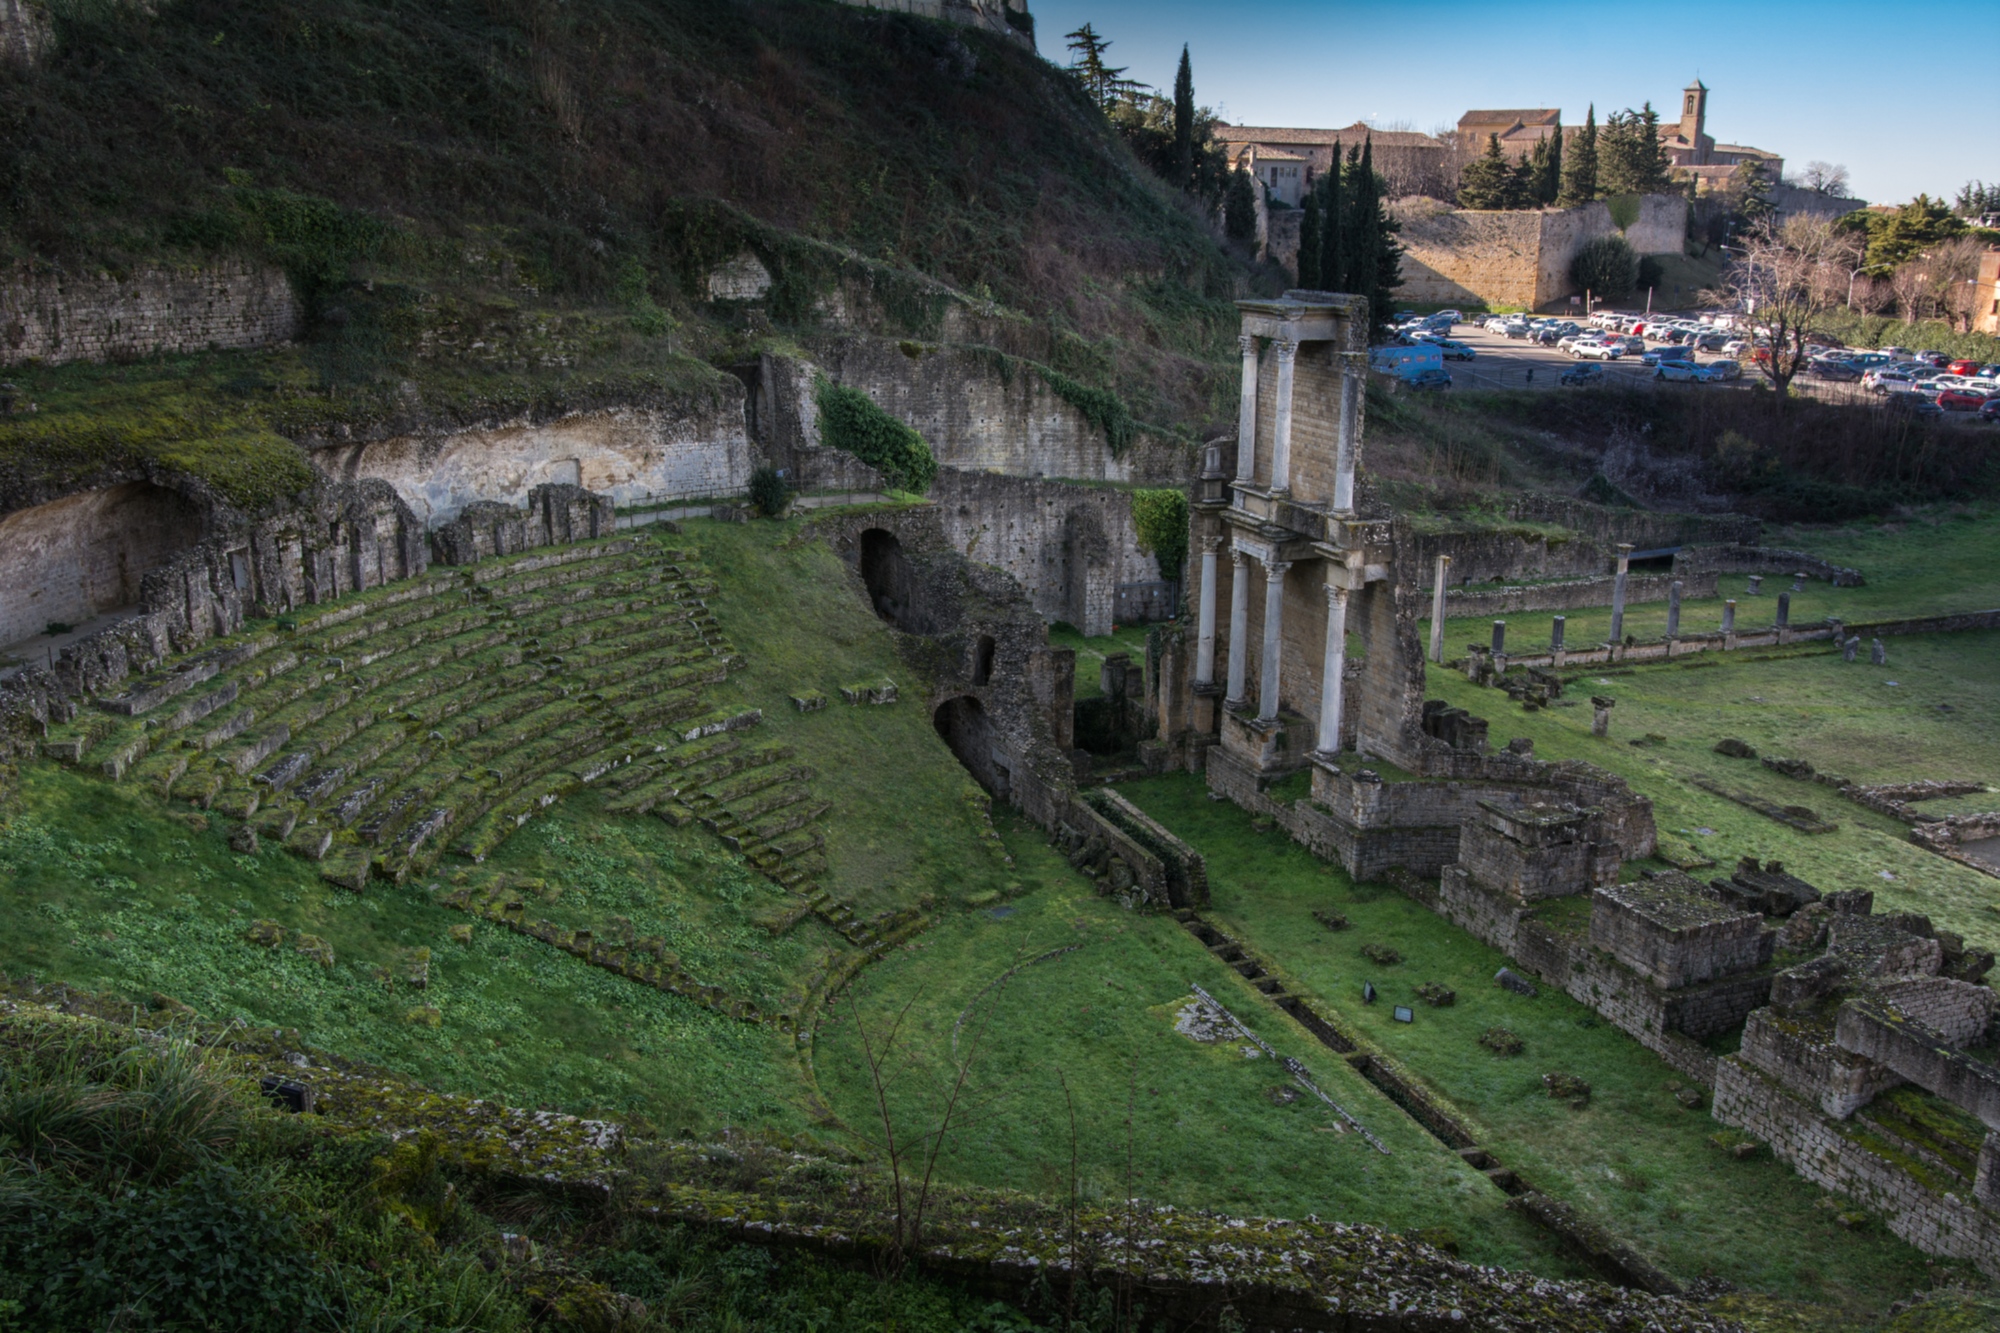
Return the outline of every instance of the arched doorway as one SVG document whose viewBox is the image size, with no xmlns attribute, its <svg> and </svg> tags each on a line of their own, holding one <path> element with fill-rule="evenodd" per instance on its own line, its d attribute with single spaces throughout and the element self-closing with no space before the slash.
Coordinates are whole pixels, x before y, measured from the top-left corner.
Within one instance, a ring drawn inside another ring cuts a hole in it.
<svg viewBox="0 0 2000 1333">
<path fill-rule="evenodd" d="M 882 619 L 907 632 L 923 633 L 922 627 L 917 623 L 913 603 L 913 583 L 909 563 L 895 534 L 881 528 L 869 528 L 861 534 L 860 571 L 873 608 Z"/>
<path fill-rule="evenodd" d="M 962 764 L 987 791 L 1001 801 L 1011 801 L 1011 774 L 1004 760 L 995 756 L 990 717 L 977 697 L 964 695 L 945 700 L 933 713 L 933 726 Z"/>
</svg>

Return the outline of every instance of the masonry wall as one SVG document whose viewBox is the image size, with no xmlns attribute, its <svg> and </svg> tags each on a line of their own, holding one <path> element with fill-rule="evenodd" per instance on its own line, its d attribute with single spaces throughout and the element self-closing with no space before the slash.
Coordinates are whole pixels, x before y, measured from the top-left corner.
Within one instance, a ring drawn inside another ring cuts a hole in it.
<svg viewBox="0 0 2000 1333">
<path fill-rule="evenodd" d="M 1600 201 L 1571 210 L 1478 211 L 1453 209 L 1431 199 L 1410 198 L 1391 206 L 1403 229 L 1398 238 L 1405 249 L 1399 298 L 1408 301 L 1539 309 L 1575 294 L 1568 269 L 1576 254 L 1593 239 L 1620 233 L 1606 204 Z M 1654 195 L 1641 198 L 1638 217 L 1622 234 L 1640 255 L 1680 253 L 1685 225 L 1686 201 L 1677 196 Z"/>
<path fill-rule="evenodd" d="M 857 336 L 815 338 L 811 346 L 818 366 L 833 382 L 863 390 L 885 410 L 923 435 L 941 466 L 1022 476 L 1180 486 L 1192 475 L 1192 457 L 1177 443 L 1141 437 L 1120 457 L 1113 456 L 1104 435 L 1075 408 L 1058 396 L 1032 368 L 975 350 Z"/>
<path fill-rule="evenodd" d="M 1957 1193 L 1931 1191 L 1887 1158 L 1869 1151 L 1858 1139 L 1858 1127 L 1831 1120 L 1806 1101 L 1785 1091 L 1774 1080 L 1735 1057 L 1725 1057 L 1717 1064 L 1712 1115 L 1723 1124 L 1740 1128 L 1767 1143 L 1775 1156 L 1817 1185 L 1839 1192 L 1886 1216 L 1891 1231 L 1929 1254 L 1970 1260 L 1989 1276 L 2000 1277 L 2000 1218 Z"/>
<path fill-rule="evenodd" d="M 20 265 L 0 276 L 0 366 L 36 359 L 50 364 L 142 356 L 157 353 L 264 347 L 284 342 L 296 335 L 301 311 L 282 271 L 227 260 L 204 268 L 143 268 L 122 279 L 102 272 L 84 276 L 34 272 Z"/>
<path fill-rule="evenodd" d="M 51 35 L 47 19 L 39 9 L 25 0 L 0 0 L 0 62 L 24 66 L 33 65 L 49 44 Z"/>
<path fill-rule="evenodd" d="M 521 424 L 461 432 L 397 436 L 384 440 L 320 449 L 314 459 L 324 470 L 347 481 L 372 478 L 388 481 L 425 523 L 446 523 L 475 501 L 492 501 L 519 506 L 538 484 L 572 484 L 610 497 L 619 507 L 672 498 L 705 498 L 742 494 L 754 465 L 741 402 L 727 395 L 674 410 L 616 409 L 580 413 L 543 424 Z"/>
<path fill-rule="evenodd" d="M 144 576 L 202 540 L 206 524 L 200 510 L 176 492 L 144 482 L 133 482 L 65 497 L 0 518 L 0 645 L 42 634 L 50 622 L 76 624 L 103 612 L 137 604 Z"/>
<path fill-rule="evenodd" d="M 1085 487 L 1063 482 L 942 468 L 930 490 L 948 541 L 969 560 L 999 568 L 1014 577 L 1044 620 L 1065 621 L 1092 635 L 1108 633 L 1116 616 L 1117 586 L 1159 580 L 1158 561 L 1138 549 L 1129 491 L 1108 487 Z"/>
</svg>

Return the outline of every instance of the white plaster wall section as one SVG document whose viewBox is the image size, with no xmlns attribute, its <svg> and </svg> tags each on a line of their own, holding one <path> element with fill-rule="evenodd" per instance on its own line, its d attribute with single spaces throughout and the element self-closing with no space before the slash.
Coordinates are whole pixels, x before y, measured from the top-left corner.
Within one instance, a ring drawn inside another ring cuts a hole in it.
<svg viewBox="0 0 2000 1333">
<path fill-rule="evenodd" d="M 136 604 L 144 575 L 202 540 L 202 525 L 195 509 L 175 493 L 144 483 L 130 483 L 77 494 L 0 518 L 0 644 L 14 643 L 42 634 L 51 622 L 77 624 L 101 612 Z"/>
<path fill-rule="evenodd" d="M 337 471 L 347 479 L 378 478 L 390 482 L 427 526 L 449 521 L 471 503 L 488 500 L 521 505 L 535 485 L 566 481 L 608 495 L 620 506 L 670 499 L 733 495 L 745 489 L 754 463 L 740 404 L 733 403 L 696 414 L 624 409 L 580 414 L 542 425 L 521 425 L 440 435 L 404 436 L 342 449 Z"/>
</svg>

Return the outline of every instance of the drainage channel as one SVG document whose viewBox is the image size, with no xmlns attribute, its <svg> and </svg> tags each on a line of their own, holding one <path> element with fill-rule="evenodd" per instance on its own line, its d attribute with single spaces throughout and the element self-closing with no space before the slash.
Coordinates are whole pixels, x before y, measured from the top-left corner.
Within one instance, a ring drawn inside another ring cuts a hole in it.
<svg viewBox="0 0 2000 1333">
<path fill-rule="evenodd" d="M 1517 1203 L 1510 1204 L 1578 1253 L 1599 1274 L 1615 1284 L 1662 1294 L 1681 1294 L 1682 1288 L 1673 1278 L 1562 1203 L 1538 1191 L 1478 1144 L 1470 1131 L 1387 1063 L 1359 1050 L 1357 1043 L 1298 996 L 1291 995 L 1256 955 L 1191 909 L 1178 909 L 1175 918 L 1217 958 L 1225 963 L 1318 1041 L 1336 1054 L 1414 1121 Z M 1231 1016 L 1239 1030 L 1249 1031 Z"/>
</svg>

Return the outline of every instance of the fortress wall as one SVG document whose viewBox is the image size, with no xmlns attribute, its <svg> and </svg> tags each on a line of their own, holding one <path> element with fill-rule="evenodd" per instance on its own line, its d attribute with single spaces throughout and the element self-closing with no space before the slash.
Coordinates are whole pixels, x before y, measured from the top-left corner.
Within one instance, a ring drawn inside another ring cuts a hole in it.
<svg viewBox="0 0 2000 1333">
<path fill-rule="evenodd" d="M 146 268 L 122 278 L 102 272 L 88 276 L 36 273 L 19 266 L 0 278 L 0 366 L 34 359 L 49 363 L 134 357 L 157 353 L 265 347 L 289 340 L 297 332 L 301 310 L 282 271 L 230 260 L 209 268 Z"/>
<path fill-rule="evenodd" d="M 444 434 L 410 435 L 323 450 L 316 459 L 324 470 L 345 480 L 376 478 L 389 482 L 424 523 L 434 526 L 451 520 L 471 503 L 490 500 L 520 506 L 537 484 L 568 483 L 608 496 L 621 507 L 656 499 L 728 496 L 742 493 L 755 466 L 740 400 L 727 399 L 676 411 L 616 409 L 581 413 L 542 425 L 517 425 Z"/>
<path fill-rule="evenodd" d="M 1494 307 L 1541 309 L 1575 294 L 1568 270 L 1576 254 L 1592 240 L 1621 233 L 1604 201 L 1569 210 L 1481 211 L 1450 209 L 1430 199 L 1410 198 L 1391 206 L 1402 227 L 1398 240 L 1406 248 L 1399 297 L 1406 301 L 1446 304 L 1484 303 Z M 1684 235 L 1687 201 L 1674 195 L 1647 195 L 1639 200 L 1639 215 L 1622 235 L 1640 255 L 1679 253 Z"/>
</svg>

